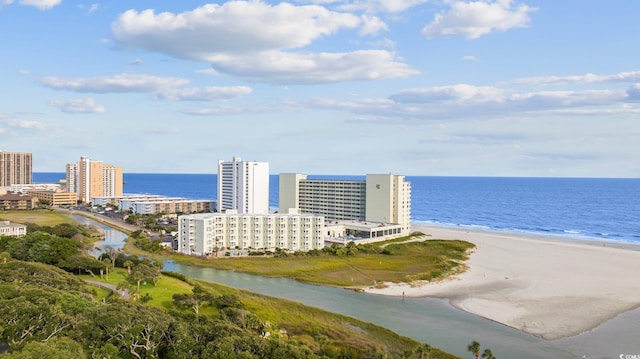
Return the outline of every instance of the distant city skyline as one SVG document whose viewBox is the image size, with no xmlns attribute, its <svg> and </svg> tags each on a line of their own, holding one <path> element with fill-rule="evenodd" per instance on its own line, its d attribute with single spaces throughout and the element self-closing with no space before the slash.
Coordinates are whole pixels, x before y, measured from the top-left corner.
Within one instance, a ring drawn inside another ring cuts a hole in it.
<svg viewBox="0 0 640 359">
<path fill-rule="evenodd" d="M 334 0 L 179 2 L 83 2 L 64 0 L 0 0 L 0 135 L 0 151 L 33 153 L 33 172 L 64 172 L 66 164 L 84 155 L 117 164 L 127 173 L 217 173 L 217 161 L 239 156 L 245 160 L 270 162 L 270 173 L 302 172 L 312 174 L 353 175 L 365 173 L 389 173 L 417 176 L 640 177 L 640 48 L 636 46 L 639 27 L 640 2 L 628 0 L 616 2 L 563 2 L 547 0 Z"/>
</svg>

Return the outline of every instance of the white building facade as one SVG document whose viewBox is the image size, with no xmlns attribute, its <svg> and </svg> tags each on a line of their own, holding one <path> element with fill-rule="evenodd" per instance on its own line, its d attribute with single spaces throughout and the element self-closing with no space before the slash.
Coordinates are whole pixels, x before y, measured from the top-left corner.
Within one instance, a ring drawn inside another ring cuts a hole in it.
<svg viewBox="0 0 640 359">
<path fill-rule="evenodd" d="M 273 251 L 277 248 L 292 252 L 297 251 L 307 251 L 313 249 L 322 249 L 324 245 L 324 217 L 315 215 L 287 214 L 269 214 L 265 215 L 251 214 L 241 214 L 230 211 L 226 213 L 195 214 L 179 216 L 178 223 L 178 251 L 185 254 L 196 255 L 209 255 L 225 249 L 239 249 L 268 250 Z"/>
<path fill-rule="evenodd" d="M 240 157 L 234 157 L 232 161 L 218 161 L 218 180 L 217 201 L 218 211 L 222 212 L 226 210 L 236 210 L 241 214 L 265 214 L 269 213 L 269 167 L 268 163 L 264 162 L 242 161 Z"/>
<path fill-rule="evenodd" d="M 26 235 L 27 231 L 27 226 L 22 224 L 12 223 L 8 221 L 0 221 L 0 236 L 10 236 L 21 237 Z"/>
<path fill-rule="evenodd" d="M 307 213 L 324 216 L 328 222 L 344 222 L 346 233 L 369 233 L 377 235 L 382 231 L 382 237 L 386 238 L 402 236 L 410 234 L 411 194 L 411 184 L 405 180 L 405 176 L 388 174 L 367 174 L 365 180 L 355 180 L 307 179 L 307 175 L 294 173 L 286 173 L 279 176 L 279 212 L 284 212 L 291 208 L 298 208 L 301 213 Z M 370 222 L 385 225 L 386 229 L 363 231 L 362 228 L 371 228 Z M 358 221 L 363 223 L 357 226 Z"/>
</svg>

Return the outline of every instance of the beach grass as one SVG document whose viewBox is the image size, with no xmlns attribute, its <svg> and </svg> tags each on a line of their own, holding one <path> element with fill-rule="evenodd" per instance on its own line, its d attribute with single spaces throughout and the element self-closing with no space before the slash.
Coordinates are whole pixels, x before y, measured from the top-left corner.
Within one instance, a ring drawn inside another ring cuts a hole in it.
<svg viewBox="0 0 640 359">
<path fill-rule="evenodd" d="M 402 243 L 386 243 L 385 252 L 369 253 L 358 253 L 352 256 L 333 256 L 329 255 L 313 256 L 263 257 L 244 257 L 238 258 L 220 257 L 207 259 L 181 255 L 171 255 L 170 259 L 180 263 L 226 270 L 232 270 L 265 276 L 277 277 L 281 276 L 312 283 L 344 287 L 361 287 L 375 285 L 380 282 L 409 282 L 417 280 L 437 280 L 464 269 L 464 262 L 468 257 L 468 251 L 474 246 L 469 242 L 450 240 L 430 240 Z M 385 245 L 383 241 L 380 246 Z"/>
<path fill-rule="evenodd" d="M 322 347 L 327 352 L 347 348 L 368 348 L 369 352 L 373 353 L 379 350 L 389 353 L 391 357 L 400 357 L 405 350 L 412 350 L 420 344 L 411 338 L 405 337 L 385 328 L 346 316 L 329 312 L 293 301 L 236 289 L 214 283 L 197 281 L 202 285 L 216 295 L 231 294 L 237 296 L 243 304 L 243 308 L 256 315 L 270 327 L 270 331 L 276 333 L 280 330 L 284 330 L 285 335 L 290 339 L 306 345 L 316 352 Z M 458 358 L 434 348 L 433 358 Z"/>
</svg>

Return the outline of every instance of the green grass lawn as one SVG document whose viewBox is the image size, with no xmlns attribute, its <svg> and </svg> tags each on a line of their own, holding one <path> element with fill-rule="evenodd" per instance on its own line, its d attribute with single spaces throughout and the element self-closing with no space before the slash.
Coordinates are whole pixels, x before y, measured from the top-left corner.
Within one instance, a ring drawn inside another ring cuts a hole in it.
<svg viewBox="0 0 640 359">
<path fill-rule="evenodd" d="M 1 210 L 0 213 L 0 219 L 23 224 L 28 222 L 37 224 L 41 226 L 54 226 L 61 223 L 70 223 L 75 224 L 76 222 L 71 218 L 62 214 L 53 212 L 48 210 L 10 211 Z"/>
<path fill-rule="evenodd" d="M 155 286 L 150 281 L 141 285 L 140 295 L 143 296 L 148 293 L 153 299 L 148 303 L 153 306 L 160 307 L 167 309 L 172 307 L 172 297 L 174 293 L 191 293 L 192 286 L 184 282 L 174 278 L 162 275 Z M 94 277 L 88 274 L 79 275 L 80 278 L 92 280 L 112 284 L 117 286 L 120 282 L 125 281 L 127 277 L 127 269 L 119 268 L 115 268 L 115 270 L 111 270 L 107 280 L 106 276 L 101 278 L 97 275 Z"/>
<path fill-rule="evenodd" d="M 385 248 L 388 254 L 376 253 L 358 253 L 354 256 L 323 256 L 253 257 L 235 258 L 223 257 L 208 259 L 172 254 L 171 259 L 180 263 L 226 270 L 233 270 L 266 276 L 284 276 L 307 282 L 345 287 L 360 287 L 374 285 L 379 282 L 410 282 L 416 280 L 433 280 L 442 278 L 466 269 L 464 262 L 468 257 L 468 251 L 474 247 L 472 243 L 452 240 L 429 240 L 420 242 L 400 243 L 389 243 Z"/>
</svg>

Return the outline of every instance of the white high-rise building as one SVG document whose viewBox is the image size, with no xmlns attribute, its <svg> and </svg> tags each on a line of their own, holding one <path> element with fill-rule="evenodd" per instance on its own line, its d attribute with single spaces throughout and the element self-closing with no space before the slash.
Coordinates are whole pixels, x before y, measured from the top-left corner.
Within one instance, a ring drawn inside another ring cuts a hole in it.
<svg viewBox="0 0 640 359">
<path fill-rule="evenodd" d="M 70 163 L 66 165 L 66 191 L 68 192 L 77 193 L 78 191 L 78 186 L 77 182 L 78 178 L 78 164 L 76 163 Z"/>
<path fill-rule="evenodd" d="M 240 157 L 234 157 L 232 161 L 218 161 L 218 211 L 235 210 L 240 214 L 267 214 L 269 211 L 269 165 L 265 162 L 242 161 Z"/>
</svg>

